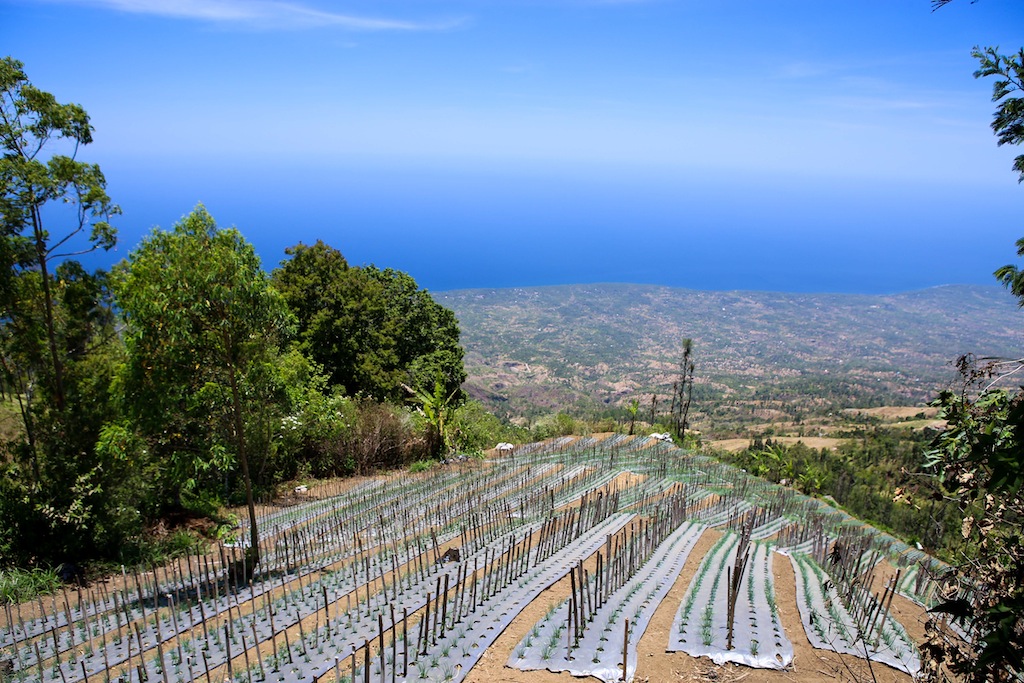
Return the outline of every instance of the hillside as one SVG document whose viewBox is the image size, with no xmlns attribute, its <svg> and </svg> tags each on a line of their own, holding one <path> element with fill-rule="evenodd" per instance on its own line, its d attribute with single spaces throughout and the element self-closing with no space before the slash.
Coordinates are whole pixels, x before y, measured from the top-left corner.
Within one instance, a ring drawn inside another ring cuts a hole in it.
<svg viewBox="0 0 1024 683">
<path fill-rule="evenodd" d="M 950 362 L 968 351 L 981 356 L 1019 357 L 1024 349 L 1024 319 L 1013 297 L 998 287 L 947 286 L 891 295 L 797 294 L 743 291 L 699 291 L 647 285 L 595 284 L 528 288 L 460 290 L 436 293 L 435 298 L 458 315 L 465 347 L 469 392 L 506 416 L 531 416 L 564 408 L 591 415 L 638 397 L 648 413 L 652 393 L 666 402 L 676 372 L 682 338 L 694 339 L 698 390 L 695 395 L 697 427 L 720 429 L 752 421 L 807 416 L 850 406 L 922 405 L 955 376 Z"/>
</svg>

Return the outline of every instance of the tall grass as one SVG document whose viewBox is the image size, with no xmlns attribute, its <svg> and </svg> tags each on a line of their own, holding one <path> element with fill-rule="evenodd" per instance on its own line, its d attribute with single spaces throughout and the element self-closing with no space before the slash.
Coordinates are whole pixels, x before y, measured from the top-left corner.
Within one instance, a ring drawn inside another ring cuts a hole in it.
<svg viewBox="0 0 1024 683">
<path fill-rule="evenodd" d="M 37 595 L 50 593 L 57 590 L 61 585 L 61 581 L 55 569 L 44 569 L 38 568 L 30 570 L 14 568 L 16 569 L 0 569 L 0 602 L 12 604 L 32 599 Z"/>
</svg>

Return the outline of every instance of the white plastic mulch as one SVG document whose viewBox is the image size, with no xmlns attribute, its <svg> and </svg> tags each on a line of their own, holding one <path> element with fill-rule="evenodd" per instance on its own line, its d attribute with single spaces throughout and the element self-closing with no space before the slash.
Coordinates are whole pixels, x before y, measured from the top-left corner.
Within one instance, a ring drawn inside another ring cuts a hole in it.
<svg viewBox="0 0 1024 683">
<path fill-rule="evenodd" d="M 782 669 L 789 667 L 793 660 L 793 647 L 784 632 L 774 601 L 774 584 L 770 545 L 763 543 L 751 543 L 751 554 L 742 578 L 735 612 L 732 649 L 728 649 L 727 596 L 727 567 L 734 567 L 738 541 L 737 534 L 727 534 L 706 557 L 690 585 L 673 623 L 668 650 L 685 652 L 695 657 L 707 656 L 718 665 L 730 662 L 757 668 Z"/>
<path fill-rule="evenodd" d="M 626 681 L 632 681 L 637 665 L 637 646 L 657 608 L 676 580 L 690 553 L 706 526 L 700 523 L 685 522 L 660 545 L 632 579 L 611 595 L 587 626 L 582 639 L 572 651 L 571 657 L 567 655 L 567 625 L 569 605 L 567 600 L 550 612 L 512 652 L 507 665 L 522 670 L 549 670 L 555 672 L 567 671 L 576 676 L 591 676 L 607 682 L 623 680 L 622 661 L 624 619 L 630 619 L 626 672 Z"/>
<path fill-rule="evenodd" d="M 824 570 L 810 556 L 794 554 L 789 556 L 796 575 L 797 601 L 806 636 L 813 647 L 857 656 L 879 662 L 915 676 L 920 669 L 920 659 L 917 651 L 903 627 L 888 614 L 884 615 L 884 622 L 879 635 L 873 629 L 866 644 L 853 618 Z"/>
<path fill-rule="evenodd" d="M 590 556 L 604 545 L 606 537 L 617 532 L 632 520 L 634 515 L 617 512 L 539 564 L 518 580 L 480 603 L 476 612 L 467 615 L 463 624 L 452 629 L 433 646 L 427 654 L 413 661 L 408 677 L 397 679 L 410 682 L 423 680 L 457 683 L 465 678 L 476 663 L 519 613 L 545 590 L 563 577 L 582 560 Z M 381 680 L 379 668 L 371 672 L 371 680 Z"/>
</svg>

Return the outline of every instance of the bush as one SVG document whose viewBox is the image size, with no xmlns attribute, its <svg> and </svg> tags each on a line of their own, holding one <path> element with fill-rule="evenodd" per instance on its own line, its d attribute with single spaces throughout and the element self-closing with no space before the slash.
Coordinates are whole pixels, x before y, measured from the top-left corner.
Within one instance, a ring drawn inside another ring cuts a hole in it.
<svg viewBox="0 0 1024 683">
<path fill-rule="evenodd" d="M 530 433 L 526 430 L 503 422 L 496 416 L 490 413 L 477 401 L 468 401 L 456 411 L 453 423 L 454 437 L 457 450 L 463 453 L 479 453 L 494 446 L 500 442 L 525 442 L 530 440 Z"/>
<path fill-rule="evenodd" d="M 553 437 L 566 436 L 582 433 L 585 424 L 578 423 L 576 419 L 564 412 L 560 412 L 553 416 L 548 416 L 539 420 L 533 430 L 533 434 L 536 439 L 541 440 Z"/>
<path fill-rule="evenodd" d="M 178 529 L 168 533 L 157 530 L 132 538 L 121 547 L 117 560 L 122 564 L 129 566 L 139 566 L 146 567 L 154 565 L 162 565 L 175 558 L 194 552 L 198 544 L 205 551 L 206 541 L 193 533 L 184 529 Z"/>
<path fill-rule="evenodd" d="M 367 474 L 378 469 L 401 467 L 416 459 L 421 459 L 429 453 L 425 427 L 417 424 L 409 411 L 386 403 L 378 403 L 370 399 L 363 399 L 357 402 L 356 422 L 343 446 L 353 462 L 355 474 Z"/>
</svg>

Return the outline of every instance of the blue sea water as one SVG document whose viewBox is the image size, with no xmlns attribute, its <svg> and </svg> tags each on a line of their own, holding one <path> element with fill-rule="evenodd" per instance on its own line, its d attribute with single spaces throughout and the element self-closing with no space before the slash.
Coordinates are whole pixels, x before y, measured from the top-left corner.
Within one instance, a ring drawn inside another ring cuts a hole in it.
<svg viewBox="0 0 1024 683">
<path fill-rule="evenodd" d="M 469 164 L 276 164 L 207 162 L 167 163 L 157 173 L 130 160 L 104 161 L 110 192 L 126 212 L 119 220 L 121 242 L 116 253 L 99 257 L 112 262 L 122 257 L 155 225 L 167 228 L 201 200 L 222 226 L 237 226 L 256 247 L 268 270 L 282 261 L 286 246 L 321 239 L 342 251 L 350 262 L 406 270 L 430 290 L 601 282 L 637 282 L 711 290 L 750 289 L 775 291 L 888 293 L 951 283 L 993 284 L 992 270 L 1012 259 L 1019 228 L 1013 206 L 993 199 L 997 192 L 979 188 L 922 186 L 907 182 L 744 176 L 723 171 L 684 172 L 653 169 L 588 169 L 529 166 L 495 168 Z"/>
</svg>

